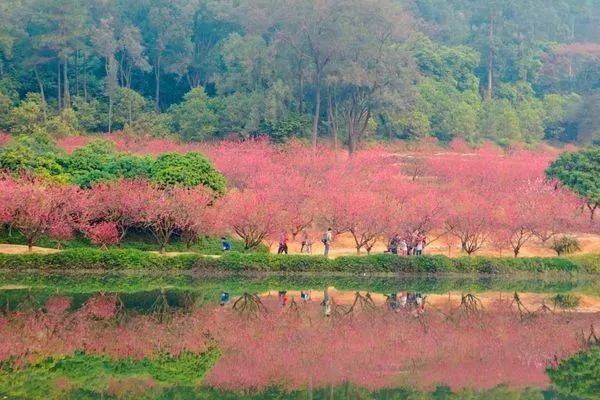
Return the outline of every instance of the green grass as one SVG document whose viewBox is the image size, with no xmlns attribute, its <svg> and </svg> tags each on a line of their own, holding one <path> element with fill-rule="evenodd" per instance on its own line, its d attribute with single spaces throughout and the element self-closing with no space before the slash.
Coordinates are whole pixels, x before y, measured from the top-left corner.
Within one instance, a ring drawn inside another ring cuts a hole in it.
<svg viewBox="0 0 600 400">
<path fill-rule="evenodd" d="M 200 254 L 211 255 L 222 254 L 220 237 L 203 237 L 189 247 L 176 236 L 174 236 L 170 243 L 166 246 L 165 251 L 170 252 L 192 252 Z M 149 233 L 142 231 L 130 231 L 125 237 L 121 244 L 117 246 L 111 246 L 110 249 L 132 249 L 144 251 L 158 251 L 158 246 Z M 68 249 L 97 248 L 85 237 L 81 235 L 77 235 L 74 239 L 59 243 L 45 236 L 40 239 L 36 246 L 57 249 Z M 27 240 L 17 231 L 10 232 L 6 229 L 0 229 L 0 243 L 25 245 Z M 232 246 L 232 251 L 241 252 L 247 252 L 244 248 L 244 244 L 241 240 L 229 237 L 230 242 Z M 261 245 L 256 249 L 251 252 L 269 252 L 266 245 Z"/>
<path fill-rule="evenodd" d="M 506 274 L 518 272 L 558 272 L 600 274 L 600 255 L 543 258 L 539 257 L 525 258 L 473 257 L 450 258 L 440 255 L 405 257 L 385 254 L 365 256 L 347 256 L 330 259 L 320 256 L 290 255 L 274 255 L 266 253 L 240 253 L 233 251 L 217 258 L 198 254 L 183 254 L 171 257 L 133 249 L 117 249 L 103 250 L 88 248 L 74 248 L 51 254 L 0 254 L 0 269 L 13 270 L 33 269 L 54 270 L 170 270 L 205 270 L 239 272 L 244 271 L 267 272 L 336 272 L 356 274 L 379 273 L 465 273 Z"/>
</svg>

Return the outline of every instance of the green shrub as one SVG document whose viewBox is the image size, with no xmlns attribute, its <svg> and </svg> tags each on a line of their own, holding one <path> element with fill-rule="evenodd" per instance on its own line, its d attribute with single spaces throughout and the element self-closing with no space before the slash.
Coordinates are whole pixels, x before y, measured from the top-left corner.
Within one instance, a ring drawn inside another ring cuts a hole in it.
<svg viewBox="0 0 600 400">
<path fill-rule="evenodd" d="M 570 398 L 587 399 L 597 399 L 600 392 L 600 361 L 600 345 L 598 344 L 587 351 L 583 351 L 571 357 L 560 362 L 558 368 L 549 368 L 547 372 L 552 382 L 560 393 Z"/>
<path fill-rule="evenodd" d="M 36 360 L 29 364 L 15 368 L 11 360 L 0 363 L 0 394 L 8 394 L 10 398 L 57 398 L 65 398 L 61 395 L 48 397 L 48 394 L 56 391 L 55 381 L 67 379 L 71 386 L 71 390 L 79 389 L 103 391 L 111 380 L 138 379 L 151 379 L 154 385 L 159 388 L 166 388 L 175 385 L 183 385 L 196 386 L 200 384 L 208 371 L 213 367 L 220 357 L 220 352 L 214 348 L 210 348 L 205 353 L 197 354 L 185 351 L 176 356 L 165 354 L 158 354 L 151 357 L 140 359 L 127 358 L 115 359 L 105 355 L 96 355 L 77 352 L 73 354 Z M 27 397 L 18 397 L 26 392 Z"/>
<path fill-rule="evenodd" d="M 16 255 L 0 254 L 0 269 L 14 270 L 19 269 L 100 270 L 117 270 L 126 269 L 149 270 L 182 270 L 201 269 L 231 271 L 298 272 L 396 273 L 475 273 L 506 274 L 514 272 L 542 272 L 555 271 L 600 274 L 600 255 L 590 255 L 583 257 L 555 258 L 522 258 L 476 257 L 450 258 L 440 255 L 405 257 L 385 254 L 365 256 L 346 256 L 330 259 L 320 256 L 288 255 L 276 255 L 265 253 L 242 253 L 233 251 L 220 257 L 200 254 L 183 254 L 171 257 L 129 248 L 123 249 L 112 249 L 104 251 L 91 248 L 73 248 L 56 253 L 43 255 L 37 254 L 20 254 Z"/>
<path fill-rule="evenodd" d="M 556 294 L 551 300 L 555 307 L 566 309 L 570 309 L 575 308 L 579 305 L 580 297 L 572 294 Z"/>
<path fill-rule="evenodd" d="M 577 238 L 569 236 L 563 236 L 554 240 L 550 248 L 556 252 L 558 256 L 575 253 L 581 250 L 580 242 Z"/>
</svg>

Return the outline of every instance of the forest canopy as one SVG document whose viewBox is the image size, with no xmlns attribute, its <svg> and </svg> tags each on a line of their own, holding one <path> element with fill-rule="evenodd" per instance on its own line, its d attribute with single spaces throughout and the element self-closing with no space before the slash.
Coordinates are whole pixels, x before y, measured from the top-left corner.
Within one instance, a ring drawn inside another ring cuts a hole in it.
<svg viewBox="0 0 600 400">
<path fill-rule="evenodd" d="M 143 1 L 121 0 L 5 0 L 0 3 L 0 129 L 15 135 L 47 134 L 54 137 L 123 130 L 132 135 L 173 136 L 192 142 L 235 135 L 243 138 L 267 135 L 277 143 L 296 136 L 314 142 L 323 138 L 353 150 L 368 140 L 420 139 L 431 135 L 445 142 L 459 137 L 473 143 L 491 139 L 499 144 L 548 142 L 600 143 L 600 8 L 596 0 L 404 0 L 151 0 Z"/>
</svg>

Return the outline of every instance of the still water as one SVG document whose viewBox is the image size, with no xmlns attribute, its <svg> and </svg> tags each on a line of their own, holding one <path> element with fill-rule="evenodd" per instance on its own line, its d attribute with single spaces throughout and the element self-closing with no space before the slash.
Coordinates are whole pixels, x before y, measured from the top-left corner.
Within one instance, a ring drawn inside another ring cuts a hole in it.
<svg viewBox="0 0 600 400">
<path fill-rule="evenodd" d="M 235 275 L 88 274 L 4 273 L 0 275 L 0 396 L 9 399 L 346 399 L 514 399 L 594 398 L 594 387 L 566 390 L 551 378 L 561 361 L 593 346 L 594 326 L 600 327 L 600 285 L 595 277 L 574 275 L 461 276 Z"/>
</svg>

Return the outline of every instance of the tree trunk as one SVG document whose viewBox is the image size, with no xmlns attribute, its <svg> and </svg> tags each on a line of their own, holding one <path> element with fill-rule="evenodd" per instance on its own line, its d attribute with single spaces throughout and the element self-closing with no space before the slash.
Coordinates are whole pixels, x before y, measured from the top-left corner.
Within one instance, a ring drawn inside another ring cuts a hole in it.
<svg viewBox="0 0 600 400">
<path fill-rule="evenodd" d="M 319 120 L 320 115 L 321 91 L 320 84 L 321 86 L 321 71 L 317 69 L 315 79 L 315 91 L 316 89 L 315 98 L 315 107 L 313 124 L 312 137 L 312 145 L 315 150 L 317 145 L 317 140 Z"/>
<path fill-rule="evenodd" d="M 88 99 L 87 82 L 86 63 L 85 57 L 84 55 L 83 62 L 83 88 L 84 96 L 84 100 L 86 103 Z"/>
<path fill-rule="evenodd" d="M 155 109 L 157 112 L 160 111 L 160 61 L 161 63 L 160 57 L 157 57 L 157 59 L 155 65 Z"/>
<path fill-rule="evenodd" d="M 493 41 L 494 39 L 494 18 L 493 13 L 490 17 L 490 21 L 488 31 L 488 43 L 489 47 L 488 58 L 488 66 L 487 89 L 487 98 L 491 99 L 493 96 L 493 79 L 494 57 Z"/>
<path fill-rule="evenodd" d="M 334 150 L 337 150 L 338 144 L 338 134 L 337 123 L 335 120 L 335 116 L 333 106 L 333 101 L 331 91 L 328 91 L 328 113 L 329 123 L 331 127 L 334 147 Z"/>
<path fill-rule="evenodd" d="M 349 154 L 352 155 L 356 150 L 355 132 L 354 119 L 352 113 L 351 111 L 348 117 L 348 146 Z"/>
<path fill-rule="evenodd" d="M 68 73 L 68 59 L 69 58 L 65 57 L 63 67 L 63 88 L 64 92 L 63 101 L 63 107 L 66 108 L 71 108 L 70 91 Z"/>
<path fill-rule="evenodd" d="M 587 203 L 587 206 L 590 212 L 590 220 L 593 221 L 595 217 L 595 213 L 599 205 L 597 204 L 593 204 Z"/>
<path fill-rule="evenodd" d="M 60 60 L 58 60 L 57 65 L 57 96 L 58 110 L 60 111 L 62 108 L 62 99 L 61 78 L 61 65 Z"/>
<path fill-rule="evenodd" d="M 75 94 L 78 98 L 79 96 L 79 50 L 77 50 L 75 54 Z"/>
<path fill-rule="evenodd" d="M 109 99 L 108 118 L 108 133 L 110 134 L 112 131 L 112 124 L 113 104 L 113 97 L 112 90 L 109 94 Z"/>
<path fill-rule="evenodd" d="M 39 87 L 41 99 L 44 106 L 43 112 L 43 116 L 45 122 L 47 118 L 46 101 L 44 86 L 43 82 L 40 77 L 37 65 L 34 65 L 34 71 L 35 77 Z"/>
</svg>

